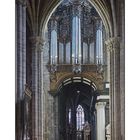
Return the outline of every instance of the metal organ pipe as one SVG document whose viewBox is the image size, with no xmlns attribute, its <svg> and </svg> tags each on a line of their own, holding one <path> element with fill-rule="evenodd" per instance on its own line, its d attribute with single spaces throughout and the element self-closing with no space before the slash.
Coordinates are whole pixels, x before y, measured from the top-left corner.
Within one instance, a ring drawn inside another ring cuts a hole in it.
<svg viewBox="0 0 140 140">
<path fill-rule="evenodd" d="M 51 64 L 55 64 L 53 65 L 57 64 L 57 21 L 56 20 L 52 20 L 51 25 L 51 53 L 50 51 L 51 55 Z"/>
<path fill-rule="evenodd" d="M 80 6 L 78 6 L 78 9 L 75 5 L 73 8 L 72 26 L 72 63 L 75 64 L 81 63 L 81 27 L 80 12 Z"/>
</svg>

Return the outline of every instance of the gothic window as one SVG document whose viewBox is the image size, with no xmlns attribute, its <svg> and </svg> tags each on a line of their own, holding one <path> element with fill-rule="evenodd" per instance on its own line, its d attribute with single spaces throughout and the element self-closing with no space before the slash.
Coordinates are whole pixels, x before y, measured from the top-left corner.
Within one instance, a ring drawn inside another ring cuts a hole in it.
<svg viewBox="0 0 140 140">
<path fill-rule="evenodd" d="M 84 115 L 84 110 L 82 106 L 80 105 L 78 105 L 76 112 L 76 121 L 77 125 L 75 126 L 77 126 L 77 130 L 82 130 L 83 128 L 84 122 L 85 124 Z"/>
</svg>

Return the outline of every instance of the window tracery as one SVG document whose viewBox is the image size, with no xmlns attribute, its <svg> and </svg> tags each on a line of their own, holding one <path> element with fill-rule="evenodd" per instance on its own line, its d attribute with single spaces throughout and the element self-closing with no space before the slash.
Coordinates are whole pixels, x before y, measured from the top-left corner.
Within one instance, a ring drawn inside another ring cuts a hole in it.
<svg viewBox="0 0 140 140">
<path fill-rule="evenodd" d="M 83 129 L 85 121 L 84 114 L 84 110 L 82 106 L 80 105 L 78 105 L 76 112 L 76 120 L 77 126 L 76 124 L 77 128 L 78 131 L 84 130 Z"/>
</svg>

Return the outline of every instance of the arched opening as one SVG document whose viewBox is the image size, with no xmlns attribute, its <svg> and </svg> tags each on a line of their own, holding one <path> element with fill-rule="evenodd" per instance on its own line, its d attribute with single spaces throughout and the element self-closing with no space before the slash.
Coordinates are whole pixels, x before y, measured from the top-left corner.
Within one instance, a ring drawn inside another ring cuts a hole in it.
<svg viewBox="0 0 140 140">
<path fill-rule="evenodd" d="M 58 123 L 59 129 L 57 129 L 58 133 L 56 132 L 57 133 L 60 140 L 82 140 L 86 139 L 83 137 L 88 137 L 88 139 L 86 140 L 96 140 L 96 111 L 95 106 L 97 99 L 97 91 L 90 85 L 88 85 L 82 82 L 73 82 L 63 86 L 57 95 L 58 101 Z"/>
</svg>

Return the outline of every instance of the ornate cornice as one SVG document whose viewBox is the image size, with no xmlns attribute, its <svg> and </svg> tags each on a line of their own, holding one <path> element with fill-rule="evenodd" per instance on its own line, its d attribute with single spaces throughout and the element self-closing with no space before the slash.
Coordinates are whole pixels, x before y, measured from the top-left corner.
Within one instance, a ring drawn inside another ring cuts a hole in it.
<svg viewBox="0 0 140 140">
<path fill-rule="evenodd" d="M 39 51 L 43 51 L 44 46 L 45 42 L 45 41 L 42 37 L 38 36 L 34 36 L 36 37 L 30 37 L 30 41 L 32 45 L 32 49 L 37 49 Z"/>
</svg>

